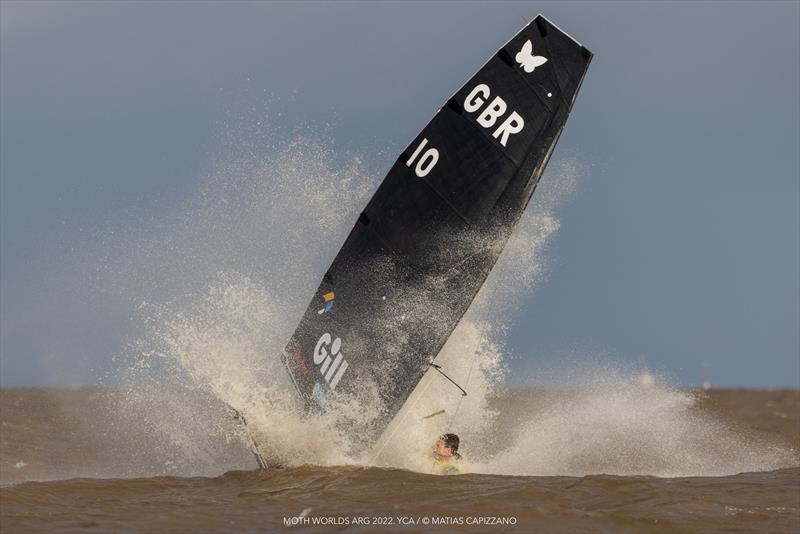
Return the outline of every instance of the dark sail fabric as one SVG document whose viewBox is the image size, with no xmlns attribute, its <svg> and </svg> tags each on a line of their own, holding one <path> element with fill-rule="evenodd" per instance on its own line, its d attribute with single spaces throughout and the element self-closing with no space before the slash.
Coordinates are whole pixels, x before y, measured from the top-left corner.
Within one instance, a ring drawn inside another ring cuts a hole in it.
<svg viewBox="0 0 800 534">
<path fill-rule="evenodd" d="M 483 284 L 532 195 L 562 131 L 593 54 L 540 15 L 492 57 L 445 105 L 399 157 L 359 218 L 324 278 L 286 349 L 285 362 L 300 394 L 309 405 L 324 411 L 336 408 L 337 399 L 347 399 L 375 412 L 369 427 L 356 430 L 375 437 L 399 410 L 435 358 Z"/>
</svg>

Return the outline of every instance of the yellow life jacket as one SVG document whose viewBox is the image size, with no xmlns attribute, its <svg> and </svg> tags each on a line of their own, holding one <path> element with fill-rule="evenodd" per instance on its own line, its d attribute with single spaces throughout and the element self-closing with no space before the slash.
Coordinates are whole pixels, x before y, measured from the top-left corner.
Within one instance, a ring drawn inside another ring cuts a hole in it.
<svg viewBox="0 0 800 534">
<path fill-rule="evenodd" d="M 439 475 L 450 475 L 463 474 L 464 472 L 457 457 L 453 456 L 454 457 L 440 457 L 434 460 L 433 473 Z"/>
</svg>

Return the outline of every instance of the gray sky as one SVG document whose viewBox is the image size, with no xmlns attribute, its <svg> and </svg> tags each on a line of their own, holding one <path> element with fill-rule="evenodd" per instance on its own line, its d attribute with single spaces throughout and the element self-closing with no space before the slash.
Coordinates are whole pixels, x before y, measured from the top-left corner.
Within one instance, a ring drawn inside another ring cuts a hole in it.
<svg viewBox="0 0 800 534">
<path fill-rule="evenodd" d="M 278 137 L 316 124 L 338 153 L 362 153 L 378 177 L 439 107 L 491 54 L 539 11 L 595 52 L 595 58 L 554 157 L 576 157 L 587 169 L 573 198 L 558 210 L 561 227 L 549 249 L 547 274 L 514 317 L 508 343 L 517 376 L 532 377 L 540 365 L 557 365 L 560 359 L 607 357 L 646 364 L 689 386 L 707 379 L 728 386 L 800 386 L 800 9 L 798 2 L 664 3 L 605 2 L 440 3 L 129 3 L 2 2 L 0 9 L 0 197 L 1 385 L 92 384 L 114 367 L 110 360 L 130 335 L 133 295 L 97 297 L 93 263 L 114 254 L 114 236 L 171 217 L 225 153 L 227 134 L 245 138 L 253 116 L 265 113 Z"/>
</svg>

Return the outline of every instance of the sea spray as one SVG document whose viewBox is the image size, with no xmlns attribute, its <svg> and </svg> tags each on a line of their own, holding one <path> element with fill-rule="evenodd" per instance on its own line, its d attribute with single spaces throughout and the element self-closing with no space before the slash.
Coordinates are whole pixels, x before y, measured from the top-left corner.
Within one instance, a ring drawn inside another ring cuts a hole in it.
<svg viewBox="0 0 800 534">
<path fill-rule="evenodd" d="M 197 450 L 224 437 L 184 431 L 179 422 L 171 427 L 159 421 L 175 422 L 175 414 L 184 413 L 185 428 L 195 428 L 195 421 L 206 419 L 206 406 L 168 405 L 161 396 L 152 392 L 159 388 L 185 388 L 210 394 L 220 402 L 245 414 L 258 441 L 271 458 L 284 465 L 344 462 L 335 432 L 325 438 L 325 428 L 331 426 L 330 417 L 302 418 L 293 387 L 280 359 L 285 344 L 314 288 L 374 185 L 356 157 L 336 167 L 331 147 L 303 138 L 288 142 L 267 155 L 225 162 L 178 211 L 119 240 L 115 255 L 109 252 L 103 266 L 124 289 L 140 298 L 136 315 L 139 331 L 121 357 L 117 380 L 127 385 L 129 405 L 122 403 L 117 410 L 121 422 L 145 408 L 153 422 L 148 430 L 188 453 L 187 465 L 200 460 Z M 240 427 L 238 433 L 243 442 L 248 441 Z"/>
<path fill-rule="evenodd" d="M 595 382 L 564 386 L 544 409 L 524 402 L 509 407 L 493 402 L 501 394 L 507 367 L 504 344 L 506 325 L 522 300 L 547 271 L 546 245 L 558 229 L 556 209 L 573 190 L 584 169 L 575 157 L 554 161 L 489 278 L 436 360 L 468 396 L 438 373 L 429 371 L 377 446 L 367 450 L 355 447 L 342 422 L 369 421 L 379 408 L 343 398 L 334 412 L 304 414 L 280 359 L 285 344 L 311 294 L 376 183 L 356 160 L 337 168 L 332 149 L 306 140 L 288 143 L 270 156 L 228 165 L 210 179 L 182 211 L 143 235 L 130 237 L 138 256 L 118 259 L 140 280 L 155 279 L 145 290 L 138 314 L 144 333 L 132 342 L 127 357 L 128 405 L 119 406 L 120 421 L 130 417 L 131 407 L 147 408 L 148 429 L 182 452 L 165 472 L 194 473 L 208 469 L 202 463 L 218 461 L 218 444 L 237 442 L 240 449 L 250 444 L 242 427 L 232 422 L 230 406 L 246 415 L 250 430 L 267 458 L 284 466 L 353 464 L 398 467 L 424 472 L 430 471 L 430 447 L 440 433 L 450 431 L 461 434 L 466 465 L 472 471 L 503 474 L 723 474 L 785 465 L 791 455 L 753 442 L 694 412 L 692 396 L 659 383 L 649 384 L 633 381 L 624 373 L 603 373 L 586 365 Z M 152 394 L 158 387 L 185 388 L 218 402 L 213 410 L 205 403 L 187 403 L 188 396 Z M 256 464 L 244 458 L 242 469 Z"/>
<path fill-rule="evenodd" d="M 357 160 L 336 169 L 332 150 L 304 139 L 290 142 L 271 156 L 226 164 L 178 213 L 140 235 L 131 235 L 123 251 L 135 251 L 136 259 L 128 253 L 110 262 L 118 273 L 136 273 L 129 277 L 144 294 L 137 315 L 145 333 L 134 339 L 124 361 L 130 362 L 124 377 L 138 403 L 144 399 L 134 391 L 144 384 L 183 387 L 206 392 L 245 415 L 263 452 L 283 465 L 369 462 L 373 454 L 349 449 L 351 439 L 340 434 L 341 419 L 368 420 L 371 414 L 357 399 L 338 407 L 336 414 L 302 416 L 280 357 L 302 305 L 340 243 L 373 186 Z M 485 397 L 502 382 L 502 356 L 498 334 L 501 315 L 483 290 L 476 304 L 437 359 L 452 368 L 454 376 L 470 388 L 471 396 L 459 400 L 459 415 L 450 409 L 448 424 L 477 432 L 491 420 Z M 529 209 L 503 255 L 520 266 L 509 275 L 491 276 L 487 284 L 506 305 L 523 287 L 532 285 L 543 264 L 531 256 L 558 227 L 550 212 L 531 214 Z M 154 423 L 153 428 L 174 443 L 184 442 L 194 462 L 203 438 Z M 574 188 L 575 164 L 567 160 L 553 165 L 562 175 L 554 191 Z M 151 410 L 185 414 L 187 407 L 175 408 L 154 402 Z M 466 354 L 472 362 L 467 371 L 451 364 Z M 552 202 L 552 195 L 544 193 L 540 202 Z M 504 259 L 496 272 L 504 273 Z M 203 419 L 202 412 L 190 417 Z"/>
<path fill-rule="evenodd" d="M 506 412 L 497 427 L 504 437 L 496 443 L 495 454 L 472 465 L 473 471 L 497 474 L 578 476 L 593 474 L 676 476 L 719 476 L 751 471 L 771 470 L 794 465 L 798 459 L 789 448 L 772 444 L 726 423 L 697 407 L 698 393 L 673 387 L 656 373 L 624 363 L 615 364 L 607 359 L 583 358 L 563 362 L 560 370 L 549 373 L 549 387 L 512 391 L 502 406 Z"/>
</svg>

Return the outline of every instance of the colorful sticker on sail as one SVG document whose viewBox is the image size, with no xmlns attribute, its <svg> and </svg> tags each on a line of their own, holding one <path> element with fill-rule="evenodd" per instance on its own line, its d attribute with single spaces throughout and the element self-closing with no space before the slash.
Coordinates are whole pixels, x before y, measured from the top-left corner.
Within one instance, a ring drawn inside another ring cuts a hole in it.
<svg viewBox="0 0 800 534">
<path fill-rule="evenodd" d="M 333 308 L 335 300 L 335 295 L 333 291 L 328 292 L 322 295 L 323 301 L 323 308 L 318 311 L 320 315 L 327 312 L 330 312 Z"/>
</svg>

